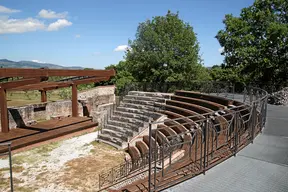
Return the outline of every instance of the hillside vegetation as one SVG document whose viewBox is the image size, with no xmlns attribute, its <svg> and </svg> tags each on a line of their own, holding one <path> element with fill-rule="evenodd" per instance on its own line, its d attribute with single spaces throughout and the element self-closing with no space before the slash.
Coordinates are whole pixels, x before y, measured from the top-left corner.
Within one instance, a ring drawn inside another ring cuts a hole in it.
<svg viewBox="0 0 288 192">
<path fill-rule="evenodd" d="M 60 65 L 45 63 L 41 63 L 30 61 L 20 61 L 18 62 L 5 59 L 0 59 L 0 67 L 3 68 L 42 68 L 65 69 L 82 69 L 82 67 L 74 66 L 76 67 L 65 67 Z"/>
</svg>

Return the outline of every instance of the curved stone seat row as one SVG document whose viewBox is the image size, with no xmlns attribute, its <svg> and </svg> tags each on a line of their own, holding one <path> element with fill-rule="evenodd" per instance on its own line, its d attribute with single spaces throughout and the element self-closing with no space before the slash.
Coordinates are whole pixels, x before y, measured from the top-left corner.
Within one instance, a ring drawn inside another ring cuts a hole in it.
<svg viewBox="0 0 288 192">
<path fill-rule="evenodd" d="M 198 129 L 198 122 L 202 122 L 207 117 L 212 118 L 212 123 L 215 128 L 216 132 L 222 135 L 222 139 L 226 139 L 225 130 L 227 135 L 229 132 L 228 125 L 233 122 L 233 111 L 239 111 L 244 121 L 249 119 L 250 110 L 248 106 L 240 102 L 212 95 L 207 95 L 196 92 L 178 90 L 167 100 L 166 98 L 165 102 L 158 105 L 160 113 L 167 116 L 167 119 L 157 125 L 158 132 L 156 139 L 155 129 L 152 133 L 152 143 L 157 145 L 152 147 L 157 148 L 161 146 L 172 138 L 176 138 L 180 139 L 180 142 L 193 142 L 194 137 L 193 136 L 194 131 Z M 143 157 L 149 152 L 149 135 L 144 135 L 141 139 L 137 141 L 135 146 L 130 146 L 127 150 L 133 161 L 135 156 L 136 158 Z M 122 190 L 133 191 L 133 189 L 139 189 L 137 182 L 120 189 Z M 191 162 L 180 161 L 177 164 L 177 170 L 181 165 L 184 167 Z M 175 173 L 175 175 L 160 182 L 169 182 L 175 179 L 175 176 L 180 176 Z M 148 178 L 144 178 L 145 182 L 139 181 L 144 188 L 143 189 L 147 188 L 145 184 Z M 184 144 L 177 149 L 186 148 Z M 135 147 L 139 150 L 129 150 Z M 168 169 L 173 172 L 173 167 Z M 141 96 L 145 96 L 143 92 Z M 216 133 L 214 137 L 218 137 Z M 200 139 L 196 142 L 199 143 Z"/>
<path fill-rule="evenodd" d="M 194 129 L 197 129 L 197 123 L 207 117 L 210 117 L 217 132 L 227 129 L 229 122 L 232 118 L 230 112 L 236 109 L 235 107 L 244 105 L 240 102 L 212 95 L 207 95 L 196 92 L 177 90 L 174 94 L 147 92 L 130 91 L 128 95 L 124 96 L 123 100 L 110 117 L 99 135 L 99 140 L 105 142 L 118 148 L 127 148 L 130 140 L 136 136 L 142 131 L 148 128 L 149 124 L 149 120 L 157 121 L 157 119 L 164 115 L 168 118 L 163 124 L 159 124 L 158 128 L 161 133 L 157 135 L 156 141 L 157 145 L 156 147 L 162 145 L 164 140 L 169 141 L 169 139 L 176 135 L 184 133 L 189 133 L 184 135 L 178 136 L 179 141 L 189 142 L 192 138 Z M 149 148 L 149 139 L 148 135 L 144 135 L 133 144 L 131 149 L 127 149 L 132 159 L 143 157 Z M 247 109 L 243 106 L 245 110 L 241 111 L 241 115 L 243 116 L 248 113 Z M 152 138 L 155 143 L 155 135 L 152 134 Z M 213 114 L 215 111 L 219 112 Z"/>
<path fill-rule="evenodd" d="M 163 140 L 169 143 L 169 138 L 172 138 L 177 135 L 183 133 L 189 133 L 177 138 L 183 142 L 187 142 L 191 141 L 193 134 L 189 134 L 194 129 L 197 129 L 197 121 L 202 120 L 209 114 L 210 119 L 211 117 L 211 112 L 213 115 L 212 120 L 216 130 L 219 134 L 222 130 L 226 130 L 229 122 L 232 118 L 231 111 L 233 111 L 233 105 L 238 106 L 244 104 L 238 103 L 232 100 L 216 96 L 211 95 L 207 95 L 199 93 L 186 91 L 176 91 L 175 95 L 171 95 L 169 100 L 166 100 L 165 104 L 163 103 L 158 105 L 159 109 L 159 113 L 166 115 L 169 120 L 166 121 L 162 124 L 157 125 L 159 130 L 156 141 L 157 146 L 163 145 Z M 143 137 L 145 145 L 149 146 L 149 139 L 148 135 Z M 155 135 L 156 134 L 152 133 L 152 142 L 154 145 L 155 139 Z M 130 153 L 131 151 L 127 150 L 131 156 L 132 160 L 135 155 Z M 244 111 L 245 114 L 250 111 Z M 218 113 L 213 114 L 216 110 Z M 142 153 L 141 156 L 147 155 Z M 183 144 L 180 148 L 185 146 Z M 158 135 L 160 131 L 161 135 Z M 145 151 L 146 153 L 149 148 Z"/>
</svg>

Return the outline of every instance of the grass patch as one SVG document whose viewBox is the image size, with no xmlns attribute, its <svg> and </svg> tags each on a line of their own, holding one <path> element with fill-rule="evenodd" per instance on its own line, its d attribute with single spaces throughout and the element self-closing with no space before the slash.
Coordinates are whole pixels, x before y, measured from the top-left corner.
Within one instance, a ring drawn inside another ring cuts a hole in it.
<svg viewBox="0 0 288 192">
<path fill-rule="evenodd" d="M 67 187 L 74 189 L 78 189 L 82 191 L 93 191 L 97 190 L 99 186 L 99 182 L 98 175 L 103 171 L 108 170 L 124 162 L 125 152 L 121 150 L 117 150 L 117 149 L 111 146 L 97 141 L 94 141 L 89 144 L 94 146 L 91 150 L 91 155 L 74 159 L 70 161 L 65 164 L 64 174 L 62 178 L 62 182 Z M 85 180 L 82 179 L 85 178 Z"/>
<path fill-rule="evenodd" d="M 41 154 L 50 152 L 60 146 L 60 142 L 51 142 L 51 143 L 38 147 L 34 149 L 36 153 Z"/>
<path fill-rule="evenodd" d="M 2 178 L 1 176 L 0 181 L 0 190 L 3 191 L 10 191 L 10 178 Z M 28 192 L 27 190 L 21 187 L 18 187 L 18 184 L 24 183 L 22 181 L 16 178 L 13 178 L 13 183 L 14 191 L 24 192 Z"/>
<path fill-rule="evenodd" d="M 60 142 L 53 142 L 51 143 L 37 147 L 28 151 L 14 155 L 12 160 L 13 164 L 21 165 L 21 164 L 25 163 L 32 164 L 43 159 L 45 157 L 49 155 L 49 151 L 50 152 L 60 146 Z"/>
<path fill-rule="evenodd" d="M 13 173 L 19 173 L 25 170 L 24 169 L 22 166 L 13 166 L 12 169 Z M 9 169 L 11 168 L 8 167 L 0 169 L 0 172 L 6 172 L 7 170 L 7 172 L 11 170 Z"/>
<path fill-rule="evenodd" d="M 28 192 L 35 191 L 35 189 L 30 187 L 26 187 L 20 186 L 22 187 L 19 186 L 15 186 L 14 188 L 14 192 L 15 191 L 19 192 L 17 191 L 22 192 Z"/>
<path fill-rule="evenodd" d="M 90 144 L 91 144 L 96 148 L 100 148 L 109 150 L 118 151 L 120 150 L 118 150 L 114 147 L 109 145 L 95 140 L 96 141 L 91 142 Z"/>
<path fill-rule="evenodd" d="M 26 91 L 28 92 L 20 91 L 11 92 L 8 92 L 7 95 L 7 105 L 10 106 L 21 106 L 30 104 L 34 104 L 41 103 L 41 93 L 38 91 Z M 63 100 L 59 95 L 59 93 L 56 89 L 55 91 L 51 91 L 47 99 L 49 101 L 54 101 Z"/>
</svg>

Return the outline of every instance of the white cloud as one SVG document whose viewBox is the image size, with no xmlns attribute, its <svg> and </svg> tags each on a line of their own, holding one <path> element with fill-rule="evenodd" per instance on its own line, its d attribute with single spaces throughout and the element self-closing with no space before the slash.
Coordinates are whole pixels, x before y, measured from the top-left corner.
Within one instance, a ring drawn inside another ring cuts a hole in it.
<svg viewBox="0 0 288 192">
<path fill-rule="evenodd" d="M 76 38 L 80 38 L 82 36 L 80 34 L 76 34 L 75 37 Z"/>
<path fill-rule="evenodd" d="M 32 62 L 41 63 L 47 63 L 39 60 L 38 60 L 31 60 Z"/>
<path fill-rule="evenodd" d="M 13 13 L 20 12 L 20 10 L 12 9 L 8 8 L 4 6 L 1 6 L 0 4 L 0 13 Z"/>
<path fill-rule="evenodd" d="M 121 45 L 117 46 L 114 50 L 116 52 L 125 51 L 130 48 L 127 46 L 129 45 Z"/>
<path fill-rule="evenodd" d="M 30 18 L 22 19 L 11 19 L 8 17 L 0 17 L 0 34 L 17 33 L 21 33 L 34 31 L 41 30 L 45 29 L 45 24 L 37 19 Z"/>
<path fill-rule="evenodd" d="M 68 13 L 68 12 L 57 13 L 51 10 L 48 10 L 42 9 L 38 14 L 39 17 L 47 19 L 63 19 L 67 17 Z"/>
<path fill-rule="evenodd" d="M 224 47 L 222 47 L 218 49 L 218 52 L 222 53 L 224 51 Z"/>
<path fill-rule="evenodd" d="M 72 25 L 72 22 L 69 21 L 65 19 L 58 19 L 57 21 L 50 24 L 49 25 L 47 28 L 47 31 L 56 31 L 60 29 L 60 28 L 67 27 Z"/>
</svg>

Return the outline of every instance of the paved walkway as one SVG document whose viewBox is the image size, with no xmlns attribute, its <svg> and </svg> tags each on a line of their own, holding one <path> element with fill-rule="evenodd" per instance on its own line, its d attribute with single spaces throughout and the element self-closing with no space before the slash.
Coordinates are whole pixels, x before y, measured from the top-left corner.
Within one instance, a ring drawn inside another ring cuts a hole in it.
<svg viewBox="0 0 288 192">
<path fill-rule="evenodd" d="M 266 126 L 262 133 L 255 138 L 254 143 L 249 145 L 237 154 L 237 156 L 229 159 L 206 172 L 206 175 L 201 175 L 166 190 L 168 192 L 239 192 L 288 192 L 288 107 L 268 105 L 267 120 Z"/>
</svg>

